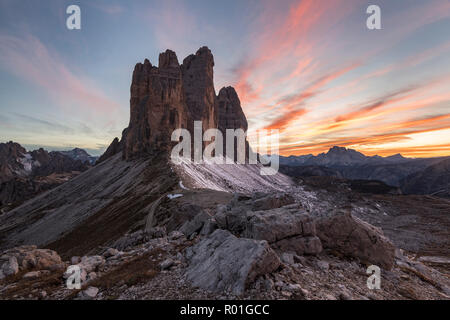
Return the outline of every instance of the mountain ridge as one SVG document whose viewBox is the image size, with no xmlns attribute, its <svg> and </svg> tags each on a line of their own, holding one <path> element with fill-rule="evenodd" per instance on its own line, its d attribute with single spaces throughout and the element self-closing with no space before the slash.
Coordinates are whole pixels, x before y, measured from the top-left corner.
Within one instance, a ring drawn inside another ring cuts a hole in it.
<svg viewBox="0 0 450 320">
<path fill-rule="evenodd" d="M 0 208 L 13 207 L 22 202 L 33 197 L 41 192 L 52 188 L 72 178 L 81 172 L 86 171 L 91 165 L 94 159 L 90 159 L 86 151 L 77 148 L 67 152 L 53 151 L 49 152 L 41 148 L 33 151 L 28 151 L 18 143 L 10 141 L 6 143 L 0 143 Z"/>
<path fill-rule="evenodd" d="M 393 187 L 400 187 L 405 193 L 409 193 L 414 189 L 403 186 L 407 177 L 417 174 L 438 163 L 445 160 L 450 159 L 450 157 L 418 158 L 410 158 L 404 157 L 400 154 L 383 157 L 377 155 L 373 156 L 367 156 L 355 150 L 336 146 L 329 149 L 328 153 L 322 153 L 316 156 L 312 155 L 280 157 L 280 164 L 283 172 L 292 176 L 296 176 L 316 174 L 319 176 L 331 176 L 354 180 L 374 180 L 381 181 Z"/>
<path fill-rule="evenodd" d="M 437 160 L 446 158 L 450 156 L 416 158 L 405 157 L 399 153 L 392 155 L 383 157 L 378 155 L 368 156 L 354 149 L 336 146 L 332 146 L 327 152 L 323 152 L 315 156 L 313 154 L 309 154 L 297 156 L 292 155 L 288 156 L 280 156 L 280 164 L 287 165 L 327 165 L 332 166 L 358 164 L 386 164 L 428 159 L 435 159 Z"/>
</svg>

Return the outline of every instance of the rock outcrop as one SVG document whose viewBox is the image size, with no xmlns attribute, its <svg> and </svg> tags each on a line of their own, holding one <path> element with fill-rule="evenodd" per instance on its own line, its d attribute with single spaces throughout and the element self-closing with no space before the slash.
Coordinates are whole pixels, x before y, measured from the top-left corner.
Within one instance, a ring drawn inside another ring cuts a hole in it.
<svg viewBox="0 0 450 320">
<path fill-rule="evenodd" d="M 325 248 L 334 249 L 347 256 L 358 258 L 364 262 L 377 265 L 382 268 L 389 270 L 394 266 L 395 248 L 391 241 L 384 236 L 381 230 L 353 216 L 347 211 L 334 214 L 329 217 L 323 217 L 316 220 L 317 233 Z"/>
<path fill-rule="evenodd" d="M 178 128 L 186 128 L 188 116 L 184 99 L 181 69 L 176 54 L 172 51 L 168 50 L 159 56 L 159 67 L 155 67 L 146 59 L 143 64 L 139 62 L 134 69 L 131 87 L 130 110 L 130 120 L 128 130 L 124 142 L 123 157 L 128 160 L 148 155 L 157 150 L 168 150 L 173 144 L 171 141 L 171 135 L 174 130 Z"/>
<path fill-rule="evenodd" d="M 237 295 L 244 293 L 245 289 L 255 280 L 257 276 L 266 274 L 276 270 L 280 264 L 279 258 L 271 248 L 266 241 L 261 241 L 236 237 L 226 230 L 216 230 L 216 231 L 193 247 L 187 253 L 187 258 L 189 261 L 189 266 L 186 272 L 186 277 L 195 286 L 216 292 L 231 292 Z"/>
<path fill-rule="evenodd" d="M 238 196 L 226 206 L 219 206 L 215 219 L 219 227 L 230 231 L 234 234 L 242 237 L 259 240 L 266 240 L 270 244 L 272 248 L 287 252 L 293 252 L 299 255 L 314 255 L 320 253 L 322 250 L 321 242 L 316 234 L 315 222 L 305 210 L 300 208 L 298 204 L 292 203 L 293 199 L 289 195 L 276 194 L 272 195 L 256 194 L 248 200 L 240 200 Z"/>
<path fill-rule="evenodd" d="M 214 59 L 210 50 L 206 47 L 202 47 L 197 51 L 195 55 L 192 54 L 185 58 L 181 67 L 183 80 L 183 88 L 186 105 L 189 111 L 190 119 L 188 119 L 188 128 L 191 133 L 193 132 L 193 121 L 202 121 L 204 133 L 208 129 L 218 127 L 218 119 L 217 98 L 215 93 L 213 75 Z"/>
<path fill-rule="evenodd" d="M 449 280 L 447 275 L 416 260 L 414 256 L 396 249 L 396 267 L 390 272 L 383 272 L 380 290 L 367 290 L 367 265 L 355 259 L 349 260 L 330 251 L 323 252 L 320 256 L 301 256 L 285 253 L 281 254 L 282 264 L 263 241 L 236 238 L 223 229 L 206 238 L 198 237 L 194 240 L 188 240 L 177 231 L 142 240 L 134 234 L 125 235 L 120 242 L 129 244 L 123 252 L 109 247 L 99 247 L 97 256 L 73 257 L 64 265 L 78 265 L 80 269 L 81 291 L 67 290 L 68 277 L 73 274 L 74 268 L 56 271 L 44 270 L 25 270 L 21 268 L 15 256 L 9 256 L 6 263 L 0 262 L 0 286 L 0 299 L 54 300 L 81 299 L 110 300 L 159 300 L 164 299 L 211 300 L 236 300 L 323 299 L 340 300 L 419 299 L 449 299 Z M 222 285 L 222 290 L 215 290 L 214 283 Z M 186 280 L 186 275 L 193 277 L 192 283 Z M 1 276 L 4 270 L 9 274 Z M 199 287 L 192 287 L 193 282 Z M 212 291 L 207 288 L 213 286 Z"/>
<path fill-rule="evenodd" d="M 102 162 L 120 152 L 121 152 L 122 147 L 120 142 L 118 138 L 116 136 L 112 142 L 104 153 L 99 158 L 96 163 L 97 164 L 101 163 Z"/>
<path fill-rule="evenodd" d="M 8 181 L 16 176 L 16 171 L 22 169 L 23 171 L 23 165 L 21 165 L 18 159 L 23 157 L 24 154 L 26 154 L 26 150 L 19 144 L 11 141 L 7 143 L 0 143 L 0 182 Z"/>
<path fill-rule="evenodd" d="M 218 103 L 219 119 L 218 128 L 225 134 L 225 129 L 242 129 L 247 132 L 248 126 L 247 120 L 241 106 L 240 100 L 237 93 L 233 87 L 224 87 L 219 91 L 218 98 Z"/>
<path fill-rule="evenodd" d="M 222 88 L 216 97 L 213 74 L 214 60 L 212 53 L 207 47 L 201 47 L 196 53 L 186 57 L 180 66 L 175 52 L 168 50 L 160 54 L 158 67 L 152 65 L 147 59 L 143 62 L 136 65 L 133 74 L 130 103 L 130 120 L 128 128 L 123 132 L 121 141 L 115 139 L 98 162 L 100 163 L 118 152 L 123 151 L 123 159 L 130 160 L 147 156 L 155 152 L 168 151 L 177 143 L 171 141 L 172 132 L 176 129 L 187 129 L 194 138 L 194 121 L 201 121 L 203 133 L 209 129 L 220 129 L 225 137 L 225 129 L 239 129 L 247 130 L 247 121 L 240 104 L 236 91 L 231 87 Z M 209 142 L 205 142 L 201 144 L 204 148 Z"/>
<path fill-rule="evenodd" d="M 49 270 L 53 271 L 65 269 L 65 266 L 60 257 L 55 251 L 47 249 L 37 249 L 36 246 L 22 246 L 10 249 L 3 252 L 0 258 L 0 279 L 9 276 L 17 274 L 19 271 L 34 270 Z"/>
<path fill-rule="evenodd" d="M 244 132 L 247 132 L 248 127 L 248 123 L 242 108 L 238 95 L 233 87 L 224 87 L 219 91 L 218 100 L 218 110 L 219 114 L 218 125 L 218 129 L 223 133 L 223 152 L 230 158 L 232 157 L 226 149 L 227 141 L 226 129 L 231 129 L 235 130 L 240 129 Z M 239 141 L 235 136 L 234 139 L 234 150 L 233 152 L 234 156 L 232 160 L 237 161 L 238 159 L 237 153 Z M 245 140 L 245 157 L 248 158 L 249 146 L 248 142 Z"/>
</svg>

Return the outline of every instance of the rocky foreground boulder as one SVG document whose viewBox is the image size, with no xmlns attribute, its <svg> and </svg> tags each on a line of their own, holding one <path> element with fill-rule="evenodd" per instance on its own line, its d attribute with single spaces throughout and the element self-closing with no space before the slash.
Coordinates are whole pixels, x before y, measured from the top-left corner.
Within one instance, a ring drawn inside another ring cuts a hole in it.
<svg viewBox="0 0 450 320">
<path fill-rule="evenodd" d="M 53 271 L 65 269 L 65 265 L 58 254 L 55 251 L 47 249 L 39 249 L 35 246 L 21 246 L 4 251 L 0 257 L 0 279 L 19 273 L 19 271 L 36 270 L 46 270 Z"/>
<path fill-rule="evenodd" d="M 257 276 L 266 274 L 276 270 L 280 264 L 279 258 L 266 241 L 261 241 L 236 237 L 226 230 L 217 230 L 209 236 L 201 241 L 187 252 L 187 258 L 189 262 L 189 266 L 186 272 L 186 277 L 193 285 L 216 292 L 231 292 L 238 295 L 243 293 L 248 286 L 255 280 Z"/>
<path fill-rule="evenodd" d="M 297 204 L 293 203 L 293 199 L 289 195 L 277 194 L 270 195 L 256 194 L 249 199 L 241 201 L 236 198 L 226 206 L 219 206 L 215 219 L 220 228 L 230 230 L 233 234 L 250 239 L 265 240 L 274 248 L 287 252 L 293 252 L 299 255 L 310 254 L 319 254 L 322 250 L 322 246 L 320 240 L 316 235 L 315 223 L 308 213 Z"/>
<path fill-rule="evenodd" d="M 392 269 L 394 264 L 395 248 L 391 241 L 384 236 L 381 230 L 351 215 L 350 211 L 343 211 L 328 217 L 322 217 L 316 221 L 317 233 L 325 248 L 334 249 L 347 256 L 359 258 L 362 261 L 377 265 L 388 270 Z"/>
<path fill-rule="evenodd" d="M 82 272 L 81 290 L 74 290 L 67 288 L 67 276 L 60 271 L 56 272 L 45 270 L 28 271 L 22 275 L 8 276 L 0 280 L 0 299 L 40 299 L 44 300 L 83 299 L 107 300 L 116 299 L 215 299 L 309 299 L 449 299 L 449 280 L 445 275 L 413 259 L 411 255 L 396 253 L 396 264 L 391 272 L 382 272 L 381 288 L 377 290 L 369 290 L 366 285 L 367 281 L 366 265 L 355 259 L 349 259 L 324 251 L 318 256 L 300 256 L 283 253 L 279 265 L 272 253 L 262 241 L 234 237 L 224 230 L 218 230 L 206 238 L 199 235 L 192 240 L 188 240 L 177 230 L 166 235 L 146 234 L 146 240 L 134 234 L 124 235 L 122 243 L 128 243 L 128 248 L 122 252 L 113 248 L 97 247 L 98 256 L 74 257 L 65 262 L 66 266 L 77 264 L 86 266 L 90 273 Z M 212 291 L 199 286 L 203 284 L 214 283 L 223 274 L 230 280 L 229 288 L 239 288 L 238 284 L 246 283 L 244 293 L 238 294 L 241 290 L 231 291 Z M 191 280 L 199 285 L 195 288 L 187 276 L 195 275 Z M 231 268 L 226 262 L 241 270 L 243 274 L 237 274 L 237 269 Z M 203 248 L 207 249 L 208 254 L 202 257 L 199 253 L 204 252 Z M 268 254 L 254 255 L 261 251 Z M 232 250 L 237 243 L 238 250 Z M 257 274 L 253 281 L 253 274 Z"/>
</svg>

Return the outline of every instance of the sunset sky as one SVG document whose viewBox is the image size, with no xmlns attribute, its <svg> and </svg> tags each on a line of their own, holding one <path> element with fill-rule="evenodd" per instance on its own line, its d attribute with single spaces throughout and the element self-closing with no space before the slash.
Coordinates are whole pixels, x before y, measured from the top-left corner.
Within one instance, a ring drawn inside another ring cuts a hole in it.
<svg viewBox="0 0 450 320">
<path fill-rule="evenodd" d="M 282 155 L 318 154 L 335 145 L 356 149 L 368 155 L 389 155 L 399 153 L 412 157 L 450 155 L 450 0 L 298 0 L 174 1 L 104 0 L 74 1 L 0 0 L 0 142 L 15 141 L 30 149 L 42 146 L 50 150 L 80 147 L 95 155 L 101 154 L 110 142 L 129 124 L 129 92 L 133 66 L 147 58 L 156 65 L 158 54 L 168 48 L 177 52 L 179 61 L 205 44 L 215 56 L 215 83 L 217 93 L 222 86 L 233 85 L 237 90 L 251 129 L 280 129 L 280 151 Z M 382 30 L 368 30 L 366 26 L 366 9 L 371 3 L 381 6 Z M 66 9 L 72 3 L 81 7 L 82 30 L 66 29 Z"/>
</svg>

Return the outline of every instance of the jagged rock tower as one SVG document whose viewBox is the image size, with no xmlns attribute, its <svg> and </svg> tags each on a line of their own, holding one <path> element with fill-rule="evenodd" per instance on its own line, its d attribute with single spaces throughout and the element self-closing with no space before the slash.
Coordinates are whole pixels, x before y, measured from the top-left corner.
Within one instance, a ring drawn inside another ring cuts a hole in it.
<svg viewBox="0 0 450 320">
<path fill-rule="evenodd" d="M 132 77 L 130 105 L 130 119 L 129 126 L 123 132 L 121 142 L 116 138 L 101 158 L 100 162 L 121 151 L 125 160 L 130 160 L 148 155 L 154 152 L 169 151 L 175 143 L 171 141 L 171 135 L 174 130 L 180 128 L 188 129 L 193 136 L 194 121 L 203 121 L 203 132 L 211 128 L 221 129 L 225 137 L 225 129 L 235 129 L 240 128 L 247 131 L 247 121 L 242 109 L 237 93 L 232 87 L 222 88 L 216 97 L 213 74 L 214 60 L 212 53 L 207 47 L 202 47 L 196 53 L 186 57 L 180 66 L 175 52 L 168 50 L 160 54 L 158 67 L 152 65 L 149 60 L 136 64 Z"/>
</svg>

